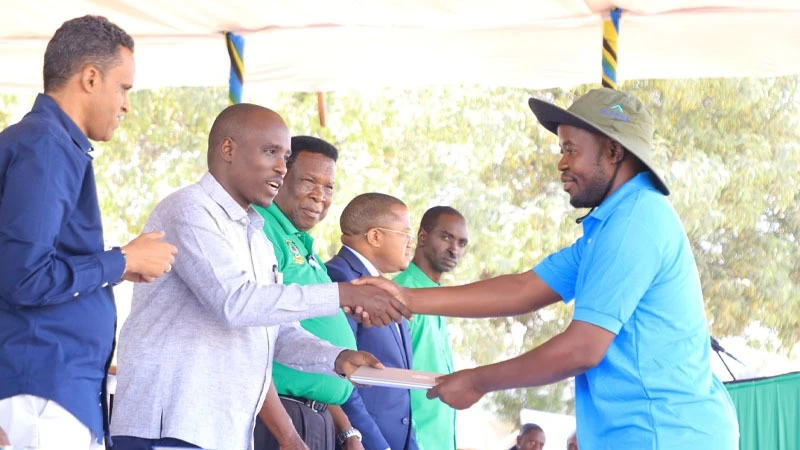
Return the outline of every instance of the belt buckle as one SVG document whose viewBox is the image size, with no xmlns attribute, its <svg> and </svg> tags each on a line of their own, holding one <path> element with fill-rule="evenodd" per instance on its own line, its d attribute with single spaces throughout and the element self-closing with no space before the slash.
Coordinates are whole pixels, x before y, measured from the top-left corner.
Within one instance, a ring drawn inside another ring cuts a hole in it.
<svg viewBox="0 0 800 450">
<path fill-rule="evenodd" d="M 327 405 L 324 403 L 319 402 L 315 400 L 310 400 L 309 407 L 314 411 L 319 413 L 324 411 Z"/>
</svg>

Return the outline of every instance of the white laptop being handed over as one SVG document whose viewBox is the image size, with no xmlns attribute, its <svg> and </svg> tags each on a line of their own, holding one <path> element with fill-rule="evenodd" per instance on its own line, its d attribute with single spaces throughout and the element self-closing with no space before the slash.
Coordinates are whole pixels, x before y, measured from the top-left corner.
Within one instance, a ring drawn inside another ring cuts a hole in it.
<svg viewBox="0 0 800 450">
<path fill-rule="evenodd" d="M 378 369 L 366 366 L 360 366 L 348 377 L 352 382 L 361 385 L 391 387 L 395 388 L 427 390 L 436 385 L 436 378 L 445 375 L 441 373 L 425 372 L 388 367 L 383 369 Z"/>
</svg>

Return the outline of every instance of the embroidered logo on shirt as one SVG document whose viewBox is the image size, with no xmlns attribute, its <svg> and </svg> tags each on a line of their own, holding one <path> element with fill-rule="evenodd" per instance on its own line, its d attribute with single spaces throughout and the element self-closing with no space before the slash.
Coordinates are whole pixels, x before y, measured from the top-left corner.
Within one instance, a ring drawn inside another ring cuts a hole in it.
<svg viewBox="0 0 800 450">
<path fill-rule="evenodd" d="M 294 242 L 290 239 L 286 239 L 285 242 L 287 245 L 293 256 L 294 264 L 301 265 L 305 264 L 305 260 L 301 254 L 299 249 Z"/>
</svg>

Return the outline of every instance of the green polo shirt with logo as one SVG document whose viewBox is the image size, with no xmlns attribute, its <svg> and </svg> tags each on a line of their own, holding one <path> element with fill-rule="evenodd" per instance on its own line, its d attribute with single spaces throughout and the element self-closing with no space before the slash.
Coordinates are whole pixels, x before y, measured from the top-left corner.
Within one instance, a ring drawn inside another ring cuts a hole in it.
<svg viewBox="0 0 800 450">
<path fill-rule="evenodd" d="M 274 202 L 269 208 L 254 207 L 265 219 L 264 232 L 273 245 L 278 265 L 278 269 L 283 275 L 283 283 L 307 285 L 311 284 L 332 283 L 325 266 L 313 249 L 313 239 L 308 233 L 299 231 Z M 347 380 L 321 374 L 298 371 L 276 362 L 273 368 L 273 380 L 279 394 L 306 398 L 329 404 L 341 405 L 348 399 L 354 386 Z M 329 342 L 334 345 L 356 350 L 356 341 L 345 315 L 340 309 L 336 316 L 311 318 L 300 322 L 302 327 L 316 336 Z"/>
<path fill-rule="evenodd" d="M 416 314 L 410 324 L 413 366 L 415 370 L 430 372 L 453 373 L 453 359 L 446 319 L 440 316 Z M 420 449 L 454 450 L 456 446 L 456 413 L 454 409 L 443 403 L 439 399 L 431 400 L 426 398 L 426 390 L 411 390 L 412 417 Z M 394 278 L 395 283 L 405 287 L 416 288 L 439 287 L 439 285 L 428 277 L 419 267 L 412 262 L 407 269 Z"/>
</svg>

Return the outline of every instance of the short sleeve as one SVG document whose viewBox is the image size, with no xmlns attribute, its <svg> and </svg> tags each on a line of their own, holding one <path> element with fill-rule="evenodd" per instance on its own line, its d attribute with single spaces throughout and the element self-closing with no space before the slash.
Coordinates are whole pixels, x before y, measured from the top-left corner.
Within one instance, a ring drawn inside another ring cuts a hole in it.
<svg viewBox="0 0 800 450">
<path fill-rule="evenodd" d="M 570 302 L 575 296 L 575 287 L 581 260 L 581 255 L 584 244 L 584 238 L 581 238 L 572 245 L 550 255 L 532 269 L 549 287 L 559 294 L 564 302 Z"/>
<path fill-rule="evenodd" d="M 611 218 L 595 236 L 587 241 L 585 269 L 576 298 L 573 320 L 578 320 L 594 324 L 616 334 L 630 318 L 641 300 L 651 285 L 661 265 L 661 254 L 651 228 L 635 218 L 622 216 Z"/>
</svg>

